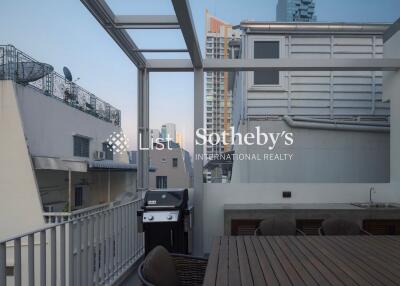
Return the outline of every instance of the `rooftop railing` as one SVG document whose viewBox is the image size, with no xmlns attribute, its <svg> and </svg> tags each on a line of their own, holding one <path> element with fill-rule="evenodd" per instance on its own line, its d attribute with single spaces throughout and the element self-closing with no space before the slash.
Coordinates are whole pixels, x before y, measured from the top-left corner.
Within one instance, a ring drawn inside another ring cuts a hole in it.
<svg viewBox="0 0 400 286">
<path fill-rule="evenodd" d="M 105 210 L 111 206 L 109 203 L 103 203 L 105 204 L 101 204 L 81 209 L 75 210 L 71 212 L 44 212 L 43 215 L 46 223 L 60 223 L 69 220 L 73 220 L 77 218 L 86 216 L 99 211 Z"/>
<path fill-rule="evenodd" d="M 67 80 L 65 77 L 55 72 L 53 72 L 40 79 L 29 83 L 29 85 L 39 90 L 48 96 L 51 96 L 60 100 L 71 106 L 105 121 L 110 122 L 117 126 L 120 126 L 121 120 L 121 112 L 117 109 L 88 91 L 78 85 L 72 81 Z M 29 62 L 39 62 L 11 45 L 0 45 L 0 73 L 3 79 L 16 80 L 16 75 L 18 74 L 18 70 L 21 66 L 20 63 Z"/>
<path fill-rule="evenodd" d="M 137 222 L 137 213 L 142 203 L 141 199 L 136 200 L 56 224 L 49 224 L 42 228 L 0 241 L 0 285 L 13 285 L 17 286 L 26 285 L 111 285 L 122 277 L 144 254 L 144 244 L 143 233 L 139 233 Z"/>
</svg>

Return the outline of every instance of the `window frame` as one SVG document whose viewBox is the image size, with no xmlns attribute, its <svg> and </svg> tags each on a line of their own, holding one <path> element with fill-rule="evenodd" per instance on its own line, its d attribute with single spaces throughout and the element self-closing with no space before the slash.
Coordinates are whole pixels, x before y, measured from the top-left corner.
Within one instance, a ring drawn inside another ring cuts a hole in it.
<svg viewBox="0 0 400 286">
<path fill-rule="evenodd" d="M 255 42 L 279 42 L 279 58 L 287 58 L 287 53 L 286 40 L 285 36 L 263 36 L 249 36 L 248 41 L 248 45 L 249 49 L 247 51 L 247 58 L 254 59 L 254 50 Z M 247 88 L 251 91 L 283 91 L 287 90 L 287 84 L 286 80 L 287 72 L 279 71 L 279 84 L 275 84 L 271 85 L 267 84 L 254 84 L 254 72 L 247 72 L 248 83 Z"/>
<path fill-rule="evenodd" d="M 83 207 L 84 203 L 84 187 L 81 185 L 76 185 L 74 188 L 74 206 L 75 208 L 79 208 Z M 80 204 L 77 204 L 77 190 L 80 189 Z"/>
<path fill-rule="evenodd" d="M 73 135 L 73 140 L 72 144 L 73 150 L 73 156 L 76 157 L 86 158 L 90 158 L 90 138 L 88 137 L 77 134 Z M 79 149 L 79 153 L 80 154 L 76 153 L 75 143 L 75 139 L 78 138 L 81 140 L 87 140 L 87 157 L 86 154 L 83 154 L 82 145 L 81 146 L 80 151 Z"/>
<path fill-rule="evenodd" d="M 177 168 L 178 166 L 178 158 L 172 158 L 172 166 L 173 168 Z"/>
<path fill-rule="evenodd" d="M 167 176 L 156 176 L 156 188 L 159 189 L 164 189 L 168 188 L 168 181 Z M 159 184 L 159 179 L 161 184 L 162 183 L 161 187 Z"/>
<path fill-rule="evenodd" d="M 111 160 L 115 159 L 113 157 L 113 150 L 112 152 L 109 148 L 110 144 L 109 146 L 108 142 L 103 142 L 102 145 L 103 152 L 105 153 L 105 160 Z"/>
</svg>

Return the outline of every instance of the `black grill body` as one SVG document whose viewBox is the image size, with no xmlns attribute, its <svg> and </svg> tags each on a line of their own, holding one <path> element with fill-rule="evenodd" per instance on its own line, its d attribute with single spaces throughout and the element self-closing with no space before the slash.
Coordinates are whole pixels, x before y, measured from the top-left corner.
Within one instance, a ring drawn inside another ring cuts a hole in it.
<svg viewBox="0 0 400 286">
<path fill-rule="evenodd" d="M 145 237 L 145 251 L 147 255 L 156 245 L 162 245 L 171 252 L 176 253 L 188 254 L 190 252 L 189 241 L 191 221 L 191 212 L 188 206 L 188 189 L 175 190 L 165 189 L 163 190 L 154 190 L 146 192 L 142 209 L 138 214 L 138 219 L 141 220 Z"/>
</svg>

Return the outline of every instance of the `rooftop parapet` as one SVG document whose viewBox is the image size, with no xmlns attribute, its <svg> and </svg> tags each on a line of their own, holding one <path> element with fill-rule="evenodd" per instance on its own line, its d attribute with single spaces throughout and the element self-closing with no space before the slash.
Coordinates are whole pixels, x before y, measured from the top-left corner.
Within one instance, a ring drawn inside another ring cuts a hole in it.
<svg viewBox="0 0 400 286">
<path fill-rule="evenodd" d="M 112 123 L 117 126 L 120 126 L 121 122 L 121 112 L 117 109 L 88 91 L 78 85 L 74 82 L 68 80 L 63 76 L 53 71 L 49 73 L 37 80 L 29 82 L 22 82 L 19 80 L 19 76 L 24 73 L 19 70 L 25 67 L 27 63 L 35 63 L 44 69 L 50 67 L 49 65 L 41 63 L 11 45 L 0 45 L 0 79 L 13 80 L 22 84 L 27 84 L 39 90 L 44 94 L 48 96 L 51 96 L 71 106 L 100 119 Z"/>
</svg>

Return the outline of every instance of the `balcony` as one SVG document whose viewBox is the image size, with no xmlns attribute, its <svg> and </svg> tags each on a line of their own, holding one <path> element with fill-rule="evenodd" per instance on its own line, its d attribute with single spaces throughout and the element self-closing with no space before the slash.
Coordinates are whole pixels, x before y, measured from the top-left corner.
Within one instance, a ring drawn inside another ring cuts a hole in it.
<svg viewBox="0 0 400 286">
<path fill-rule="evenodd" d="M 57 217 L 58 223 L 50 223 L 42 228 L 0 241 L 0 282 L 10 285 L 111 285 L 122 278 L 124 274 L 140 260 L 144 252 L 144 245 L 143 234 L 138 232 L 136 214 L 142 203 L 141 198 L 115 206 L 101 206 L 91 209 L 86 209 L 76 213 L 53 215 L 45 214 L 46 217 Z M 5 269 L 14 275 L 7 276 Z"/>
<path fill-rule="evenodd" d="M 97 97 L 93 94 L 78 85 L 74 82 L 68 80 L 63 76 L 55 72 L 51 72 L 51 73 L 40 79 L 29 83 L 30 86 L 39 90 L 46 96 L 50 96 L 59 100 L 70 106 L 80 110 L 84 112 L 107 122 L 110 122 L 117 126 L 121 126 L 121 112 L 113 106 Z M 0 78 L 3 79 L 14 80 L 18 82 L 18 74 L 25 71 L 19 71 L 22 67 L 21 63 L 40 63 L 28 55 L 11 45 L 0 45 Z"/>
</svg>

